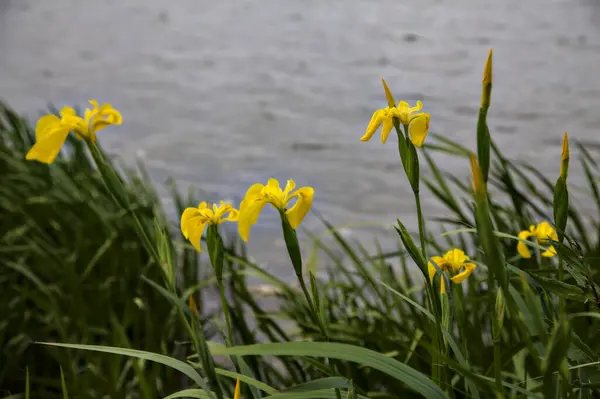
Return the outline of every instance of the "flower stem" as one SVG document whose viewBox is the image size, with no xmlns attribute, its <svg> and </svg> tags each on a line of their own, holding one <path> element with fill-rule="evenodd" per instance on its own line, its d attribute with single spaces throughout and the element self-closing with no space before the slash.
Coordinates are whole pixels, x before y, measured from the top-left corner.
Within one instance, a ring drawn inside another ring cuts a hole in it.
<svg viewBox="0 0 600 399">
<path fill-rule="evenodd" d="M 225 292 L 223 282 L 221 279 L 218 283 L 220 294 L 221 303 L 223 311 L 226 324 L 226 332 L 227 330 L 226 342 L 227 346 L 233 346 L 233 338 L 230 319 L 229 308 L 228 303 L 225 296 Z"/>
<path fill-rule="evenodd" d="M 424 221 L 421 206 L 419 191 L 415 191 L 414 193 L 417 210 L 418 222 L 421 250 L 424 258 L 427 259 L 426 240 L 426 234 Z"/>
</svg>

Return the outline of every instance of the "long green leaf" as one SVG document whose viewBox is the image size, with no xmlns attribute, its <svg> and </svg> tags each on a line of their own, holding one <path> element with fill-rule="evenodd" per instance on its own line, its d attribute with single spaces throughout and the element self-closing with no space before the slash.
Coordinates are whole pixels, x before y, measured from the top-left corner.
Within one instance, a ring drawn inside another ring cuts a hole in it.
<svg viewBox="0 0 600 399">
<path fill-rule="evenodd" d="M 208 387 L 204 379 L 188 364 L 174 358 L 155 353 L 131 349 L 91 345 L 68 344 L 45 342 L 36 342 L 37 344 L 83 350 L 108 353 L 133 357 L 159 363 L 180 371 L 191 379 L 206 391 L 208 391 Z"/>
<path fill-rule="evenodd" d="M 445 398 L 446 396 L 443 391 L 422 373 L 398 361 L 377 352 L 361 347 L 346 344 L 317 342 L 288 342 L 284 343 L 278 343 L 258 344 L 226 348 L 222 347 L 213 347 L 212 352 L 216 355 L 242 355 L 289 356 L 302 356 L 325 357 L 355 362 L 373 368 L 389 375 L 406 384 L 408 388 L 423 395 L 428 398 Z"/>
</svg>

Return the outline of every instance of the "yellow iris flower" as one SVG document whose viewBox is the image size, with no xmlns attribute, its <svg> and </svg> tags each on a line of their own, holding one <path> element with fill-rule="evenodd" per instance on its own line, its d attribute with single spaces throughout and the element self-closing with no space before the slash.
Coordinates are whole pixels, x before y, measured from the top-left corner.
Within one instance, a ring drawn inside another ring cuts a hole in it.
<svg viewBox="0 0 600 399">
<path fill-rule="evenodd" d="M 238 220 L 239 212 L 228 203 L 221 201 L 219 205 L 213 203 L 212 208 L 208 206 L 207 202 L 201 202 L 197 208 L 190 207 L 185 209 L 181 216 L 180 227 L 185 238 L 189 240 L 196 250 L 200 253 L 200 241 L 205 228 L 207 224 L 212 225 L 217 225 L 225 221 L 234 222 Z"/>
<path fill-rule="evenodd" d="M 558 237 L 555 230 L 547 221 L 543 221 L 536 226 L 532 225 L 530 226 L 529 230 L 521 231 L 518 236 L 520 240 L 524 240 L 534 236 L 538 244 L 543 245 L 547 243 L 550 240 L 558 241 Z M 518 241 L 517 248 L 519 254 L 524 258 L 531 258 L 531 253 L 527 245 L 523 241 Z M 556 250 L 551 244 L 541 255 L 544 257 L 552 257 L 556 255 Z"/>
<path fill-rule="evenodd" d="M 26 156 L 26 160 L 36 160 L 48 164 L 52 163 L 58 154 L 68 135 L 72 130 L 77 138 L 89 140 L 94 143 L 96 139 L 96 132 L 111 124 L 118 125 L 122 124 L 122 115 L 109 104 L 103 104 L 101 107 L 96 100 L 89 100 L 94 108 L 85 110 L 84 117 L 77 116 L 75 110 L 70 107 L 64 107 L 60 112 L 60 118 L 54 115 L 46 115 L 39 119 L 36 125 L 36 142 Z"/>
<path fill-rule="evenodd" d="M 260 213 L 265 205 L 268 203 L 285 214 L 292 228 L 296 229 L 311 208 L 314 194 L 314 189 L 311 187 L 302 187 L 294 191 L 296 185 L 293 180 L 288 180 L 284 190 L 281 189 L 279 183 L 276 179 L 271 178 L 266 185 L 258 183 L 251 186 L 248 190 L 243 200 L 240 205 L 240 211 L 238 223 L 238 230 L 242 239 L 247 242 L 251 226 L 257 222 Z M 287 204 L 297 196 L 297 202 L 289 209 L 287 209 Z"/>
<path fill-rule="evenodd" d="M 393 127 L 393 118 L 397 118 L 401 124 L 408 128 L 408 133 L 413 144 L 417 147 L 421 147 L 428 133 L 430 118 L 430 114 L 418 112 L 423 106 L 421 101 L 417 101 L 416 106 L 412 107 L 405 101 L 400 101 L 397 106 L 390 106 L 375 111 L 369 123 L 365 133 L 360 140 L 365 142 L 370 140 L 379 127 L 383 125 L 381 136 L 381 141 L 384 145 Z"/>
<path fill-rule="evenodd" d="M 473 263 L 468 262 L 470 259 L 461 249 L 451 249 L 443 257 L 439 256 L 433 256 L 432 259 L 443 272 L 448 272 L 451 276 L 451 281 L 456 284 L 462 283 L 473 271 L 477 266 Z M 437 270 L 432 262 L 428 262 L 428 270 L 430 279 L 432 283 Z M 440 292 L 444 293 L 446 290 L 444 279 L 441 279 L 441 283 Z"/>
</svg>

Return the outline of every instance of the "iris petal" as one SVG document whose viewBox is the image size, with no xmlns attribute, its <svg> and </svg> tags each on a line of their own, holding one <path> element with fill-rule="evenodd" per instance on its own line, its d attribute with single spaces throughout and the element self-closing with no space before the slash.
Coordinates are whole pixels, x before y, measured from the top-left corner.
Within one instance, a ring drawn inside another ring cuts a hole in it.
<svg viewBox="0 0 600 399">
<path fill-rule="evenodd" d="M 377 110 L 373 115 L 364 135 L 359 139 L 364 142 L 369 141 L 382 124 L 384 120 L 383 115 L 383 110 Z"/>
<path fill-rule="evenodd" d="M 202 216 L 197 208 L 188 208 L 183 212 L 180 223 L 181 230 L 185 238 L 189 240 L 190 242 L 198 252 L 202 251 L 200 250 L 200 241 L 206 225 L 206 218 Z"/>
<path fill-rule="evenodd" d="M 256 223 L 261 212 L 264 207 L 267 203 L 266 198 L 259 197 L 250 201 L 244 200 L 245 204 L 244 208 L 240 212 L 238 218 L 238 232 L 242 239 L 247 243 L 252 224 Z"/>
<path fill-rule="evenodd" d="M 526 244 L 520 240 L 517 245 L 517 250 L 520 255 L 524 258 L 531 258 L 531 254 L 527 244 Z M 529 231 L 521 231 L 517 237 L 521 240 L 525 240 L 531 236 L 531 232 Z"/>
<path fill-rule="evenodd" d="M 417 147 L 421 147 L 423 144 L 427 136 L 429 127 L 430 115 L 428 114 L 419 114 L 410 122 L 409 129 L 410 138 L 413 144 Z"/>
<path fill-rule="evenodd" d="M 60 151 L 70 131 L 70 127 L 62 125 L 60 119 L 53 115 L 46 115 L 39 120 L 36 126 L 36 142 L 26 155 L 26 160 L 36 160 L 40 162 L 48 164 L 52 163 Z"/>
<path fill-rule="evenodd" d="M 437 271 L 437 270 L 432 262 L 430 262 L 432 261 L 428 262 L 428 271 L 430 280 L 433 282 L 434 277 Z M 434 256 L 430 258 L 432 259 L 432 260 L 441 270 L 445 264 L 445 261 L 443 257 L 438 256 Z"/>
<path fill-rule="evenodd" d="M 296 229 L 300 224 L 310 209 L 312 205 L 314 193 L 314 189 L 311 187 L 302 187 L 293 193 L 292 197 L 298 197 L 296 203 L 288 210 L 286 212 L 287 217 L 290 224 L 293 229 Z"/>
<path fill-rule="evenodd" d="M 462 266 L 466 269 L 462 272 L 453 276 L 451 279 L 452 283 L 458 284 L 462 283 L 473 271 L 476 267 L 476 265 L 472 263 L 466 263 Z"/>
<path fill-rule="evenodd" d="M 387 118 L 383 123 L 383 127 L 381 135 L 381 144 L 385 144 L 391 131 L 393 127 L 393 123 L 391 118 Z"/>
</svg>

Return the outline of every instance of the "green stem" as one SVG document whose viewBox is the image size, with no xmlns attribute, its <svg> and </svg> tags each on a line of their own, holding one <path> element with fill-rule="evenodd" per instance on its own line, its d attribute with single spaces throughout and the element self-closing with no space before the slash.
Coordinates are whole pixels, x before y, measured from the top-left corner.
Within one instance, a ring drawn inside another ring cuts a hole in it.
<svg viewBox="0 0 600 399">
<path fill-rule="evenodd" d="M 501 372 L 502 372 L 501 357 L 501 353 L 500 340 L 494 340 L 494 369 L 496 388 L 498 397 L 503 397 L 502 393 L 503 393 L 502 377 Z"/>
<path fill-rule="evenodd" d="M 233 337 L 230 319 L 229 307 L 225 295 L 224 285 L 222 280 L 218 281 L 218 285 L 220 293 L 221 304 L 223 309 L 224 316 L 226 324 L 227 336 L 226 342 L 227 346 L 233 346 Z"/>
<path fill-rule="evenodd" d="M 308 304 L 313 317 L 313 321 L 315 321 L 319 327 L 320 330 L 324 337 L 326 337 L 326 334 L 318 313 L 304 280 L 303 276 L 300 274 L 296 274 L 303 292 Z"/>
<path fill-rule="evenodd" d="M 417 210 L 418 222 L 420 240 L 421 248 L 422 253 L 424 258 L 427 259 L 426 240 L 426 236 L 424 220 L 421 207 L 420 196 L 418 191 L 414 192 L 414 193 Z"/>
<path fill-rule="evenodd" d="M 562 258 L 559 254 L 558 256 L 558 281 L 562 282 L 563 280 L 564 282 L 564 266 Z M 562 315 L 566 313 L 566 303 L 564 298 L 563 297 L 559 297 L 559 314 Z"/>
</svg>

